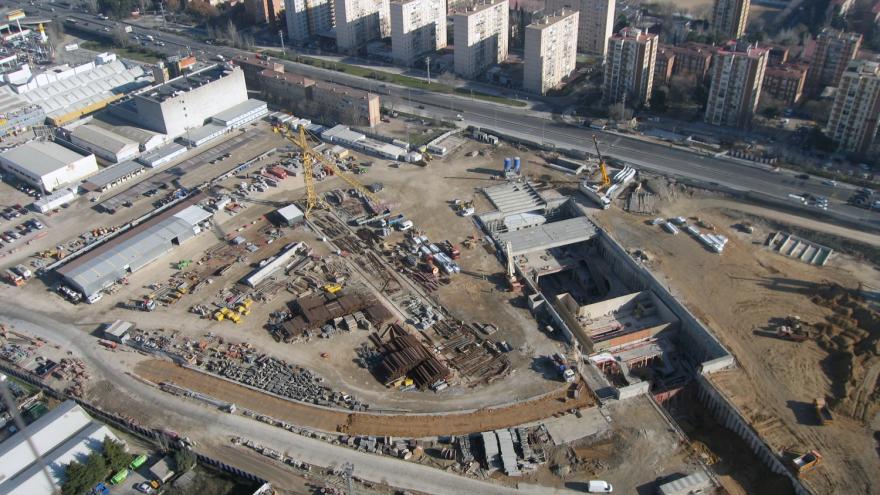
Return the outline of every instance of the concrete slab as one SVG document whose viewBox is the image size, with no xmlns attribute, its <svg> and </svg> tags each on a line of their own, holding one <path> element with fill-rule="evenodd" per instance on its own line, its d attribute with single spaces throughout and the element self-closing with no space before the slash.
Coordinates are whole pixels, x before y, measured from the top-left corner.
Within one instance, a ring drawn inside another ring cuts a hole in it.
<svg viewBox="0 0 880 495">
<path fill-rule="evenodd" d="M 578 217 L 570 219 L 514 231 L 498 234 L 498 239 L 504 247 L 507 242 L 511 243 L 512 252 L 514 256 L 541 250 L 544 250 L 590 240 L 597 234 L 597 228 L 587 217 Z"/>
<path fill-rule="evenodd" d="M 558 445 L 570 443 L 586 437 L 591 436 L 606 431 L 610 426 L 599 410 L 600 409 L 594 407 L 586 410 L 582 410 L 582 417 L 579 418 L 572 414 L 565 415 L 561 417 L 548 419 L 543 421 L 554 443 Z"/>
</svg>

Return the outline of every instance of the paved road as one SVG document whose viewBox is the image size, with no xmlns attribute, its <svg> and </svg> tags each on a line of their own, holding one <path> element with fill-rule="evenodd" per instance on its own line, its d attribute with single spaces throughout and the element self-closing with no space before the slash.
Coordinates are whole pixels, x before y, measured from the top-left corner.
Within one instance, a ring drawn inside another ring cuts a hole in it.
<svg viewBox="0 0 880 495">
<path fill-rule="evenodd" d="M 530 493 L 547 494 L 562 494 L 570 492 L 532 485 L 517 490 L 459 476 L 439 470 L 387 457 L 364 453 L 294 434 L 241 416 L 222 413 L 214 409 L 170 396 L 129 376 L 121 365 L 108 358 L 114 355 L 97 345 L 97 340 L 76 327 L 44 315 L 38 315 L 26 309 L 0 302 L 0 320 L 12 326 L 15 330 L 44 338 L 69 350 L 89 363 L 97 379 L 104 379 L 137 400 L 179 415 L 193 422 L 211 426 L 198 431 L 188 430 L 185 425 L 175 424 L 175 415 L 167 415 L 164 426 L 182 433 L 205 445 L 212 443 L 211 431 L 230 437 L 234 435 L 246 437 L 311 464 L 325 467 L 350 462 L 355 465 L 355 476 L 375 482 L 385 482 L 395 487 L 435 494 L 460 495 L 464 493 L 495 494 L 516 494 L 526 490 Z"/>
<path fill-rule="evenodd" d="M 709 186 L 718 185 L 742 191 L 750 191 L 773 199 L 787 201 L 803 215 L 831 223 L 844 221 L 868 230 L 880 231 L 880 213 L 844 204 L 854 189 L 844 186 L 834 187 L 822 184 L 820 179 L 799 180 L 792 172 L 773 173 L 769 168 L 726 158 L 717 158 L 629 136 L 578 127 L 554 120 L 553 109 L 534 101 L 528 109 L 517 108 L 456 95 L 441 94 L 381 83 L 368 79 L 302 64 L 284 62 L 287 68 L 312 78 L 331 81 L 381 94 L 386 105 L 394 104 L 396 108 L 409 108 L 417 113 L 453 121 L 460 113 L 464 124 L 493 128 L 505 133 L 524 136 L 561 147 L 592 151 L 591 135 L 598 135 L 605 154 L 639 167 L 665 174 L 700 181 Z M 191 50 L 209 57 L 222 53 L 226 58 L 247 53 L 234 48 L 210 45 L 186 37 L 144 29 L 133 24 L 133 34 L 151 34 L 161 38 L 167 45 L 153 48 L 169 54 L 186 53 Z M 102 28 L 114 26 L 114 21 L 100 21 L 92 16 L 63 10 L 56 6 L 57 12 L 44 12 L 59 19 L 76 18 L 79 26 L 100 35 L 107 35 Z M 830 208 L 826 213 L 808 206 L 802 206 L 790 199 L 789 194 L 800 195 L 804 193 L 830 197 Z"/>
</svg>

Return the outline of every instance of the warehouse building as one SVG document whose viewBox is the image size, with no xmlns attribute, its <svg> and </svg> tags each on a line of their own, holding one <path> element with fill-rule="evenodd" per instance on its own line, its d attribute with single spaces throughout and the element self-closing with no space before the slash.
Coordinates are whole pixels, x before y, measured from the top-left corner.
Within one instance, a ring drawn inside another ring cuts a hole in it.
<svg viewBox="0 0 880 495">
<path fill-rule="evenodd" d="M 145 170 L 144 166 L 134 161 L 127 161 L 105 168 L 100 172 L 90 177 L 82 186 L 86 191 L 95 191 L 104 192 L 142 174 Z"/>
<path fill-rule="evenodd" d="M 196 236 L 202 230 L 201 225 L 213 215 L 195 204 L 204 198 L 204 194 L 199 194 L 177 205 L 115 237 L 57 269 L 56 272 L 73 288 L 79 291 L 89 300 L 108 287 L 146 266 L 184 242 Z"/>
<path fill-rule="evenodd" d="M 27 104 L 41 107 L 49 122 L 54 125 L 62 125 L 76 120 L 87 114 L 100 110 L 112 102 L 122 98 L 125 94 L 151 84 L 152 77 L 141 65 L 129 65 L 116 59 L 114 54 L 104 53 L 98 55 L 93 61 L 74 67 L 66 65 L 57 66 L 40 73 L 33 73 L 28 65 L 24 65 L 19 70 L 5 74 L 4 80 L 7 84 L 0 87 L 0 95 L 13 96 Z"/>
<path fill-rule="evenodd" d="M 248 124 L 268 114 L 267 102 L 255 99 L 249 99 L 211 117 L 211 122 L 215 124 L 224 126 L 229 129 L 238 128 Z"/>
<path fill-rule="evenodd" d="M 48 193 L 68 184 L 73 184 L 98 171 L 95 155 L 91 154 L 86 156 L 82 155 L 51 141 L 31 141 L 0 154 L 0 165 L 6 170 L 25 182 L 39 188 Z"/>
<path fill-rule="evenodd" d="M 101 451 L 102 442 L 108 437 L 114 440 L 119 440 L 106 425 L 95 422 L 75 401 L 69 400 L 62 403 L 10 438 L 0 444 L 0 495 L 52 495 L 60 492 L 60 487 L 64 480 L 66 465 L 73 461 L 80 461 L 92 453 Z M 41 456 L 50 474 L 48 479 L 37 456 Z"/>
<path fill-rule="evenodd" d="M 77 196 L 75 189 L 71 188 L 66 188 L 64 189 L 60 189 L 33 202 L 32 205 L 35 210 L 44 214 L 61 207 L 74 201 Z"/>
<path fill-rule="evenodd" d="M 187 131 L 184 135 L 179 138 L 180 142 L 188 147 L 193 148 L 201 146 L 227 133 L 230 129 L 222 125 L 210 123 L 203 126 Z"/>
<path fill-rule="evenodd" d="M 185 146 L 175 143 L 171 143 L 142 155 L 138 159 L 139 162 L 151 168 L 156 168 L 167 164 L 184 154 L 188 150 Z"/>
<path fill-rule="evenodd" d="M 248 100 L 243 71 L 238 67 L 214 65 L 142 91 L 133 96 L 130 103 L 114 106 L 115 114 L 141 126 L 174 137 L 181 136 L 188 130 L 203 126 L 208 119 L 224 111 Z"/>
<path fill-rule="evenodd" d="M 77 127 L 70 132 L 70 141 L 74 144 L 81 147 L 110 162 L 117 163 L 132 159 L 138 155 L 140 146 L 137 142 L 98 126 L 88 124 L 84 124 Z"/>
</svg>

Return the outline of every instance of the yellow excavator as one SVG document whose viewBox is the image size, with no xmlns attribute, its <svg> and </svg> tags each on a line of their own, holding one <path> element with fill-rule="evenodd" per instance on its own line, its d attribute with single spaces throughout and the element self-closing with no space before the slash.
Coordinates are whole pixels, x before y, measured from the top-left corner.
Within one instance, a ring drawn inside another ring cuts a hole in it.
<svg viewBox="0 0 880 495">
<path fill-rule="evenodd" d="M 384 210 L 382 201 L 365 186 L 350 175 L 341 171 L 336 164 L 326 158 L 320 153 L 314 150 L 309 141 L 305 128 L 300 126 L 297 134 L 288 129 L 280 130 L 286 138 L 299 148 L 302 154 L 303 172 L 307 196 L 305 216 L 308 219 L 312 210 L 316 208 L 325 208 L 326 204 L 317 195 L 314 182 L 313 168 L 316 163 L 320 164 L 327 170 L 341 178 L 371 202 L 378 211 Z"/>
<path fill-rule="evenodd" d="M 611 182 L 607 172 L 606 162 L 605 161 L 599 150 L 597 135 L 593 135 L 592 137 L 598 158 L 599 162 L 599 171 L 601 175 L 601 183 L 598 187 L 599 190 L 602 190 L 610 186 Z"/>
</svg>

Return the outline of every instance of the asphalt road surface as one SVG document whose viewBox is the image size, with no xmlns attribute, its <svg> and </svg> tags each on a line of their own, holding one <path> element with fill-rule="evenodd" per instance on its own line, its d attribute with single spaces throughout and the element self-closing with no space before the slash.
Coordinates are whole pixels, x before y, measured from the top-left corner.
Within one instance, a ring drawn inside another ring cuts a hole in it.
<svg viewBox="0 0 880 495">
<path fill-rule="evenodd" d="M 398 86 L 325 69 L 284 61 L 285 65 L 293 71 L 315 79 L 330 81 L 382 94 L 385 104 L 449 121 L 455 121 L 458 114 L 463 117 L 462 123 L 491 128 L 507 134 L 526 136 L 531 139 L 553 144 L 560 148 L 575 148 L 587 151 L 593 151 L 591 136 L 599 136 L 602 153 L 640 168 L 667 175 L 699 181 L 708 187 L 725 187 L 787 202 L 802 215 L 830 223 L 844 222 L 862 229 L 880 231 L 880 213 L 849 205 L 845 202 L 855 189 L 842 184 L 836 187 L 828 186 L 816 177 L 806 180 L 797 179 L 794 172 L 786 171 L 775 173 L 767 167 L 726 158 L 718 158 L 614 133 L 582 128 L 554 120 L 551 109 L 541 109 L 542 102 L 530 109 L 517 108 L 462 96 L 437 93 Z M 146 29 L 130 24 L 133 28 L 132 35 L 152 35 L 166 44 L 151 48 L 171 55 L 193 51 L 205 59 L 221 54 L 227 58 L 248 53 L 231 47 L 210 45 L 195 39 Z M 59 21 L 70 18 L 77 20 L 78 28 L 88 30 L 97 35 L 110 36 L 105 27 L 112 29 L 117 21 L 102 21 L 91 15 L 66 10 L 55 4 L 55 13 L 44 5 L 42 13 Z M 821 211 L 812 206 L 802 205 L 788 196 L 805 194 L 829 197 L 829 210 Z"/>
</svg>

